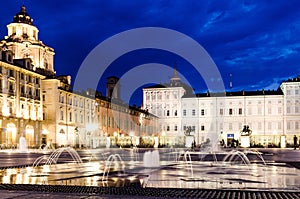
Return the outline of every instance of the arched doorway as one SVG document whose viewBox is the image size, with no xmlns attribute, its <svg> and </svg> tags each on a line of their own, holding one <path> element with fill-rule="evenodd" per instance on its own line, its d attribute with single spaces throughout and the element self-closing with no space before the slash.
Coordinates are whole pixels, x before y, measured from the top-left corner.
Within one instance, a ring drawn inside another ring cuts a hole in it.
<svg viewBox="0 0 300 199">
<path fill-rule="evenodd" d="M 7 124 L 6 135 L 6 144 L 9 148 L 10 147 L 16 146 L 17 143 L 16 138 L 17 140 L 16 136 L 17 132 L 16 127 L 14 123 L 9 123 Z"/>
<path fill-rule="evenodd" d="M 28 148 L 29 147 L 34 145 L 34 129 L 32 125 L 26 125 L 25 133 L 25 137 Z"/>
</svg>

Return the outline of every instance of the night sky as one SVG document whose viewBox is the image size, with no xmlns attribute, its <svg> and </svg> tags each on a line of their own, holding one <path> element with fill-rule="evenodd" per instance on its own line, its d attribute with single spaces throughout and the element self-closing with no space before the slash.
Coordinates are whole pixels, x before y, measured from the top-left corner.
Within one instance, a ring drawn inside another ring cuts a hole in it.
<svg viewBox="0 0 300 199">
<path fill-rule="evenodd" d="M 137 0 L 127 1 L 121 0 L 117 1 L 113 0 L 106 1 L 98 0 L 65 0 L 61 1 L 49 0 L 1 0 L 0 14 L 0 37 L 4 38 L 7 33 L 6 25 L 12 21 L 14 15 L 19 11 L 22 4 L 26 5 L 27 11 L 40 31 L 38 36 L 45 44 L 54 48 L 56 53 L 55 58 L 55 69 L 58 75 L 71 75 L 74 79 L 78 69 L 85 58 L 91 50 L 104 40 L 120 32 L 139 27 L 162 27 L 172 29 L 187 35 L 202 45 L 212 58 L 218 67 L 227 89 L 229 89 L 229 74 L 232 74 L 233 90 L 237 91 L 244 90 L 277 89 L 280 82 L 291 77 L 295 77 L 300 74 L 300 1 L 296 0 L 258 1 L 239 0 L 213 1 L 209 0 L 181 1 Z M 188 79 L 194 79 L 193 74 L 186 69 L 189 63 L 176 55 L 158 50 L 142 50 L 133 52 L 121 57 L 111 64 L 105 75 L 111 75 L 120 76 L 129 69 L 141 64 L 155 62 L 172 66 L 176 63 L 178 70 Z M 201 92 L 207 89 L 203 82 L 195 80 L 191 83 L 196 92 Z M 99 84 L 99 90 L 104 92 L 104 78 Z M 133 103 L 140 103 L 140 98 Z M 172 74 L 164 80 L 168 81 Z"/>
</svg>

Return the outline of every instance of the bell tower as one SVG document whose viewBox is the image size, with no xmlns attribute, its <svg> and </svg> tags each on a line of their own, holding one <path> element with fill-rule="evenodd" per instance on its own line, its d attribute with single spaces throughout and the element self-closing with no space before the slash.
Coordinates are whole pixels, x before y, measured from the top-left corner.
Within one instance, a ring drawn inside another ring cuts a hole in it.
<svg viewBox="0 0 300 199">
<path fill-rule="evenodd" d="M 43 69 L 49 72 L 55 72 L 53 67 L 54 63 L 54 49 L 45 45 L 41 40 L 40 42 L 38 35 L 39 31 L 37 27 L 33 24 L 33 20 L 27 12 L 26 7 L 23 5 L 18 13 L 13 17 L 13 21 L 7 25 L 8 33 L 3 40 L 0 41 L 0 51 L 4 52 L 8 50 L 13 53 L 13 59 L 20 59 L 29 58 L 32 60 L 33 70 L 35 70 L 38 68 Z"/>
<path fill-rule="evenodd" d="M 170 86 L 173 87 L 179 87 L 183 84 L 181 84 L 181 80 L 178 74 L 178 72 L 176 68 L 176 64 L 174 67 L 174 72 L 173 76 L 170 80 Z"/>
<path fill-rule="evenodd" d="M 120 87 L 119 78 L 114 76 L 112 76 L 107 78 L 106 89 L 106 97 L 110 98 L 111 99 L 120 99 Z"/>
</svg>

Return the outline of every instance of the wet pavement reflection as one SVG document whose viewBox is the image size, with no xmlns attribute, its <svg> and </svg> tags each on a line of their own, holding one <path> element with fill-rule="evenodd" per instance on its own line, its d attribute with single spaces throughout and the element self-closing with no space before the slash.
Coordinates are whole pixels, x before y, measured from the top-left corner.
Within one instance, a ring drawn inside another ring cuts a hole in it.
<svg viewBox="0 0 300 199">
<path fill-rule="evenodd" d="M 32 151 L 27 153 L 7 152 L 0 152 L 1 162 L 0 179 L 0 183 L 11 184 L 31 184 L 54 185 L 70 185 L 116 187 L 131 186 L 144 187 L 167 188 L 191 188 L 224 189 L 233 189 L 300 190 L 300 170 L 293 166 L 290 162 L 297 163 L 300 152 L 288 151 L 261 151 L 226 152 L 222 151 L 213 153 L 188 151 L 169 149 L 162 149 L 157 151 L 156 155 L 145 156 L 146 151 L 154 151 L 154 149 L 110 149 L 88 150 L 77 151 L 67 148 L 57 152 L 57 157 L 53 156 L 54 151 Z M 285 159 L 281 157 L 290 157 L 291 155 L 294 159 Z M 275 155 L 280 152 L 280 157 Z M 39 157 L 41 161 L 36 161 Z M 227 155 L 231 153 L 232 157 Z M 54 158 L 49 161 L 50 157 Z"/>
</svg>

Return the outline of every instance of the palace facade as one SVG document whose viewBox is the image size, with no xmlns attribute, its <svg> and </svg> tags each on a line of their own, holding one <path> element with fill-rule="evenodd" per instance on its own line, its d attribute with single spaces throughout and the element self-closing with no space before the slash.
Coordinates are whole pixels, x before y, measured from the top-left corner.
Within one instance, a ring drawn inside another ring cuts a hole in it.
<svg viewBox="0 0 300 199">
<path fill-rule="evenodd" d="M 184 140 L 187 135 L 192 136 L 197 145 L 204 143 L 208 139 L 212 140 L 224 141 L 225 145 L 231 145 L 233 140 L 240 140 L 242 131 L 246 125 L 251 132 L 250 146 L 280 146 L 293 145 L 293 135 L 300 136 L 300 77 L 283 81 L 277 90 L 245 91 L 237 92 L 215 93 L 200 93 L 195 95 L 183 84 L 182 84 L 175 68 L 174 74 L 169 83 L 162 86 L 155 86 L 142 89 L 144 99 L 143 106 L 151 113 L 159 117 L 158 124 L 158 131 L 162 133 L 162 138 L 164 145 L 173 145 Z"/>
</svg>

